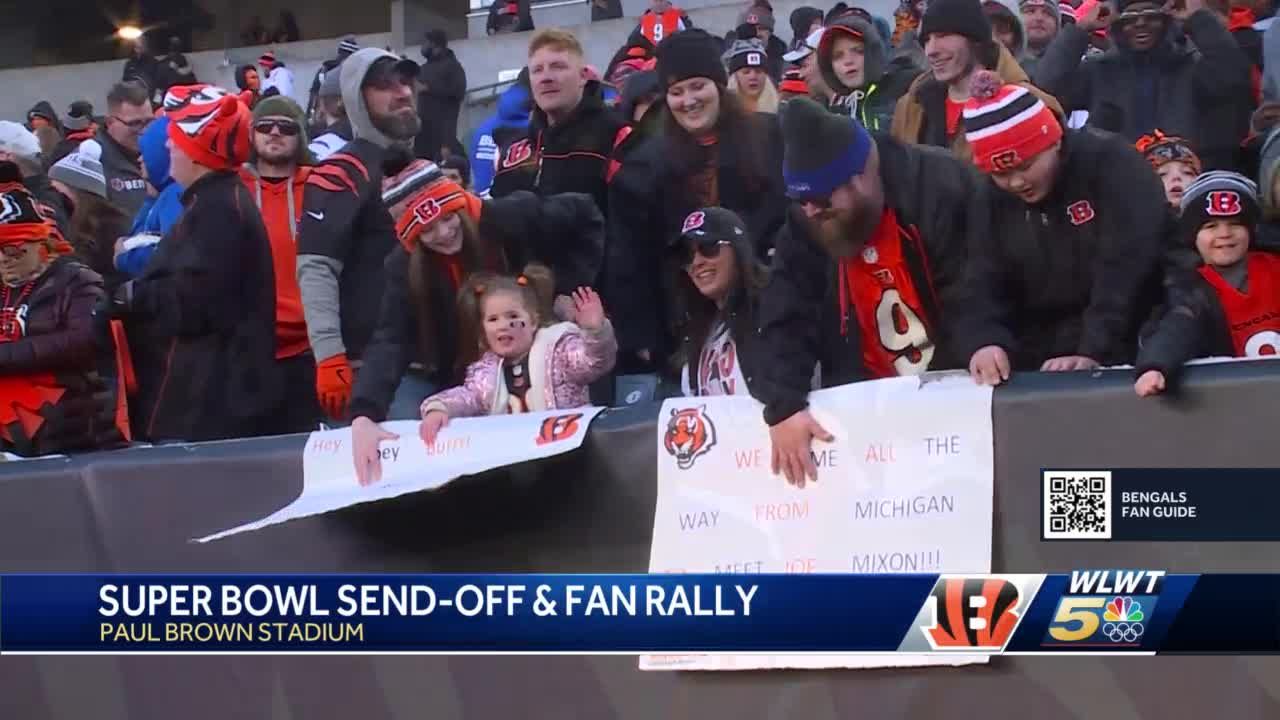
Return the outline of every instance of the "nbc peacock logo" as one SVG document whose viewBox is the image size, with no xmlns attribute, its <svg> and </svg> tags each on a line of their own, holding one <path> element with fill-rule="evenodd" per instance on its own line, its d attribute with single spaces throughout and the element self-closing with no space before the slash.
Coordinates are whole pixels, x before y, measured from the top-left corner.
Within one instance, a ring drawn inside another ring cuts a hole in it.
<svg viewBox="0 0 1280 720">
<path fill-rule="evenodd" d="M 1112 643 L 1137 643 L 1145 632 L 1144 620 L 1145 614 L 1141 603 L 1128 596 L 1118 596 L 1111 599 L 1107 604 L 1103 613 L 1103 621 L 1102 632 Z"/>
</svg>

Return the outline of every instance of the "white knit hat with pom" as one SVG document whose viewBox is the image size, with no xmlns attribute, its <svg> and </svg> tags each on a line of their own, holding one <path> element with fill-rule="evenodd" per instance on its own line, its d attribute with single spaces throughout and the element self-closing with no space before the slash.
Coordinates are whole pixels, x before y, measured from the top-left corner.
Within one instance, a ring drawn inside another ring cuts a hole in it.
<svg viewBox="0 0 1280 720">
<path fill-rule="evenodd" d="M 56 180 L 70 187 L 94 194 L 107 199 L 107 187 L 101 159 L 101 147 L 94 139 L 87 139 L 80 144 L 79 148 L 59 161 L 50 168 L 48 175 L 51 180 Z"/>
</svg>

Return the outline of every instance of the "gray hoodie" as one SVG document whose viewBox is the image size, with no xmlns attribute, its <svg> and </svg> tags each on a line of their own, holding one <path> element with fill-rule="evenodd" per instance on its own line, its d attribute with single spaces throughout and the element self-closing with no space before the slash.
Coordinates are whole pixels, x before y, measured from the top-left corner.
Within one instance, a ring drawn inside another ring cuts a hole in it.
<svg viewBox="0 0 1280 720">
<path fill-rule="evenodd" d="M 352 127 L 354 137 L 367 140 L 382 147 L 387 148 L 397 143 L 374 126 L 363 96 L 362 86 L 371 67 L 379 60 L 386 58 L 413 65 L 416 73 L 417 64 L 411 61 L 402 59 L 392 53 L 376 48 L 364 48 L 349 56 L 340 66 L 340 84 L 343 103 Z M 399 144 L 413 143 L 412 138 Z"/>
</svg>

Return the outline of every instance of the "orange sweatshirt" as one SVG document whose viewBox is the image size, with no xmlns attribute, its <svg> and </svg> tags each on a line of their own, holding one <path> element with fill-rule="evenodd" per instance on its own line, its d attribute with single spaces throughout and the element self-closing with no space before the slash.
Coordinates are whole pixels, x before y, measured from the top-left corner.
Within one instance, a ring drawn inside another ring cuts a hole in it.
<svg viewBox="0 0 1280 720">
<path fill-rule="evenodd" d="M 252 166 L 243 166 L 240 172 L 241 178 L 258 205 L 270 239 L 275 279 L 277 360 L 295 357 L 310 349 L 300 292 L 296 274 L 296 237 L 303 211 L 303 192 L 310 168 L 299 168 L 291 180 L 261 180 Z"/>
</svg>

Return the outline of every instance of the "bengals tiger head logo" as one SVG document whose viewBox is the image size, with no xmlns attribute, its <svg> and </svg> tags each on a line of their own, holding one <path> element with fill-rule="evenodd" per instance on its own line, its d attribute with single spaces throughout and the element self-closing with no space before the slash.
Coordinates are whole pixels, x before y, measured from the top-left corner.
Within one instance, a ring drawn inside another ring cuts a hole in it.
<svg viewBox="0 0 1280 720">
<path fill-rule="evenodd" d="M 708 453 L 716 443 L 716 428 L 707 413 L 705 406 L 680 410 L 672 410 L 664 438 L 664 446 L 669 455 L 675 458 L 679 469 L 684 470 L 690 469 L 698 458 Z"/>
</svg>

